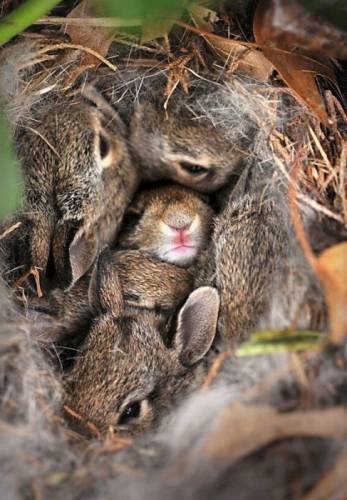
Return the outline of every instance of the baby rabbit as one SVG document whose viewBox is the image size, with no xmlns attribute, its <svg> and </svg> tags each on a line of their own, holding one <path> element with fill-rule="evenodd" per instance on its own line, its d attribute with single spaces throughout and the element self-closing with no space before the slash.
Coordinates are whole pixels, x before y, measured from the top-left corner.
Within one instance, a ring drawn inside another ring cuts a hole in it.
<svg viewBox="0 0 347 500">
<path fill-rule="evenodd" d="M 285 234 L 281 220 L 277 215 L 272 203 L 247 196 L 241 200 L 229 203 L 222 213 L 216 218 L 212 245 L 202 256 L 195 266 L 199 269 L 196 280 L 196 285 L 211 283 L 216 287 L 220 294 L 221 303 L 218 327 L 223 341 L 227 347 L 233 347 L 239 342 L 246 339 L 250 332 L 255 327 L 271 296 L 271 284 L 284 256 Z"/>
<path fill-rule="evenodd" d="M 177 398 L 194 388 L 205 372 L 201 361 L 211 345 L 214 338 L 218 312 L 219 300 L 217 292 L 212 287 L 202 287 L 192 292 L 179 312 L 174 336 L 170 348 L 165 345 L 159 328 L 160 320 L 154 311 L 145 311 L 133 313 L 125 309 L 122 288 L 116 268 L 108 251 L 104 251 L 99 258 L 91 284 L 89 294 L 97 315 L 89 332 L 85 343 L 67 380 L 68 406 L 88 421 L 93 423 L 102 431 L 106 432 L 110 427 L 129 432 L 137 432 L 153 426 L 159 416 L 169 408 Z"/>
<path fill-rule="evenodd" d="M 304 314 L 304 305 L 310 296 L 314 301 L 316 306 L 324 309 L 321 291 L 318 282 L 306 261 L 298 242 L 291 222 L 286 199 L 287 195 L 278 178 L 271 187 L 271 175 L 261 183 L 257 172 L 253 179 L 250 171 L 246 184 L 247 193 L 241 192 L 242 178 L 228 199 L 222 212 L 216 217 L 211 245 L 200 257 L 195 266 L 196 271 L 195 286 L 208 285 L 215 286 L 219 292 L 221 302 L 218 329 L 224 348 L 234 348 L 240 341 L 244 341 L 255 328 L 279 330 L 293 327 L 310 328 L 313 320 L 310 315 Z"/>
<path fill-rule="evenodd" d="M 119 244 L 121 248 L 139 249 L 156 257 L 161 260 L 180 266 L 187 267 L 194 261 L 200 251 L 207 245 L 212 219 L 212 210 L 200 196 L 190 190 L 178 185 L 169 185 L 162 187 L 142 190 L 135 198 L 129 208 L 128 213 L 132 218 L 129 225 L 120 233 Z"/>
<path fill-rule="evenodd" d="M 249 90 L 246 99 L 218 74 L 208 73 L 198 76 L 190 75 L 190 85 L 188 95 L 178 85 L 168 102 L 165 94 L 166 80 L 164 72 L 124 68 L 115 75 L 105 75 L 94 82 L 129 124 L 130 130 L 130 143 L 139 165 L 139 173 L 144 181 L 155 181 L 163 179 L 169 179 L 201 192 L 214 192 L 227 183 L 232 175 L 238 175 L 243 168 L 243 162 L 249 155 L 248 148 L 261 122 L 263 128 L 267 122 L 254 104 L 255 84 L 245 78 L 241 83 L 242 87 Z"/>
<path fill-rule="evenodd" d="M 193 289 L 193 279 L 186 269 L 156 259 L 140 251 L 127 251 L 110 251 L 110 262 L 117 272 L 121 283 L 124 301 L 127 310 L 137 311 L 148 310 L 154 311 L 162 319 L 163 323 L 167 323 L 179 306 L 186 298 Z M 28 314 L 34 321 L 38 317 L 47 324 L 46 330 L 39 340 L 43 342 L 60 342 L 58 344 L 77 345 L 84 333 L 89 327 L 95 312 L 89 296 L 90 281 L 92 276 L 91 270 L 71 286 L 66 289 L 57 288 L 41 299 L 34 297 L 29 300 Z"/>
<path fill-rule="evenodd" d="M 121 232 L 119 239 L 120 247 L 112 251 L 110 258 L 118 274 L 122 286 L 124 299 L 126 306 L 138 309 L 150 309 L 162 315 L 164 321 L 174 314 L 177 308 L 186 298 L 192 289 L 192 276 L 186 268 L 207 244 L 212 220 L 212 211 L 199 195 L 181 186 L 171 185 L 141 191 L 128 208 L 126 228 Z M 31 306 L 45 314 L 52 313 L 58 320 L 52 332 L 57 331 L 58 337 L 73 333 L 90 320 L 93 314 L 88 295 L 90 272 L 66 290 L 56 289 L 47 298 L 31 300 Z"/>
<path fill-rule="evenodd" d="M 17 138 L 19 156 L 23 166 L 25 189 L 23 211 L 30 226 L 30 253 L 29 264 L 40 268 L 45 277 L 50 257 L 56 274 L 59 280 L 66 284 L 75 281 L 89 269 L 99 249 L 115 239 L 126 207 L 134 193 L 137 186 L 136 170 L 129 155 L 124 131 L 113 117 L 80 98 L 75 103 L 65 100 L 57 105 L 43 106 L 35 115 L 35 127 L 23 126 Z"/>
</svg>

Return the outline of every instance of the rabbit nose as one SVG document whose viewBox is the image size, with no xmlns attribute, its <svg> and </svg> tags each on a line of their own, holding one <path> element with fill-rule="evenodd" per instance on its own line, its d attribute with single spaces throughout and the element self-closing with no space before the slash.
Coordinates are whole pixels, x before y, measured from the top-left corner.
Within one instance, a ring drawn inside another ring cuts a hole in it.
<svg viewBox="0 0 347 500">
<path fill-rule="evenodd" d="M 191 226 L 192 223 L 190 222 L 188 223 L 183 225 L 175 224 L 168 224 L 169 227 L 179 233 L 184 233 L 188 231 Z"/>
<path fill-rule="evenodd" d="M 171 229 L 181 233 L 189 230 L 192 224 L 193 220 L 191 216 L 189 214 L 185 213 L 181 213 L 177 214 L 174 214 L 174 215 L 170 217 L 165 221 L 167 225 Z"/>
</svg>

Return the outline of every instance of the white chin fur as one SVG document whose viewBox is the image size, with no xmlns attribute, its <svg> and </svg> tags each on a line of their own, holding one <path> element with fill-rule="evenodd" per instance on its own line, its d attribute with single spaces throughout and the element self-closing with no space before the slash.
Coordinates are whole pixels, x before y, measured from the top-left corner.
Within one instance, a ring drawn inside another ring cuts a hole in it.
<svg viewBox="0 0 347 500">
<path fill-rule="evenodd" d="M 158 257 L 161 259 L 173 264 L 182 265 L 186 266 L 191 264 L 195 258 L 197 254 L 197 250 L 194 246 L 194 248 L 188 248 L 168 249 L 162 250 L 158 252 Z"/>
</svg>

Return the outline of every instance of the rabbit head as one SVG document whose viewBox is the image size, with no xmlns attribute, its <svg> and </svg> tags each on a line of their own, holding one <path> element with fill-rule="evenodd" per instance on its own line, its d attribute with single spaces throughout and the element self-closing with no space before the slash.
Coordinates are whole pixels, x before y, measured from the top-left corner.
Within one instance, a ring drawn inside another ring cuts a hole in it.
<svg viewBox="0 0 347 500">
<path fill-rule="evenodd" d="M 245 153 L 242 139 L 234 142 L 228 141 L 224 132 L 205 120 L 199 120 L 182 113 L 171 113 L 167 118 L 163 109 L 158 109 L 152 102 L 141 102 L 135 108 L 130 137 L 131 143 L 138 156 L 141 167 L 140 175 L 146 180 L 170 179 L 183 185 L 202 192 L 213 192 L 224 186 L 232 175 L 239 173 Z"/>
<path fill-rule="evenodd" d="M 150 309 L 162 314 L 167 315 L 173 314 L 177 308 L 186 298 L 193 289 L 192 282 L 192 277 L 188 270 L 159 260 L 141 251 L 135 250 L 126 250 L 113 252 L 112 259 L 117 271 L 122 287 L 124 300 L 127 307 L 133 307 L 143 309 Z"/>
<path fill-rule="evenodd" d="M 203 372 L 202 359 L 209 349 L 214 339 L 218 313 L 219 301 L 217 292 L 212 287 L 203 287 L 192 292 L 178 314 L 176 330 L 170 347 L 165 346 L 160 330 L 160 321 L 154 311 L 145 311 L 134 314 L 125 310 L 121 286 L 116 270 L 107 252 L 102 252 L 93 274 L 89 295 L 97 316 L 89 333 L 82 351 L 69 375 L 69 395 L 68 405 L 85 419 L 95 424 L 100 430 L 105 431 L 110 427 L 132 433 L 151 427 L 179 396 L 193 388 Z"/>
<path fill-rule="evenodd" d="M 129 154 L 125 137 L 125 130 L 115 113 L 111 116 L 108 108 L 102 109 L 97 103 L 94 107 L 82 97 L 72 102 L 65 100 L 58 104 L 42 105 L 35 117 L 35 125 L 23 125 L 17 139 L 19 153 L 23 166 L 25 186 L 24 211 L 31 224 L 30 233 L 30 264 L 42 269 L 45 274 L 51 253 L 55 272 L 63 278 L 70 274 L 68 281 L 75 281 L 86 272 L 92 263 L 100 247 L 113 240 L 121 223 L 122 217 L 128 202 L 136 188 L 137 182 L 136 172 Z"/>
<path fill-rule="evenodd" d="M 212 219 L 212 210 L 208 205 L 199 195 L 190 190 L 178 185 L 171 185 L 142 191 L 135 197 L 129 208 L 130 224 L 120 235 L 120 245 L 126 248 L 135 248 L 147 252 L 164 261 L 181 266 L 189 266 L 194 260 L 202 249 L 207 245 Z"/>
</svg>

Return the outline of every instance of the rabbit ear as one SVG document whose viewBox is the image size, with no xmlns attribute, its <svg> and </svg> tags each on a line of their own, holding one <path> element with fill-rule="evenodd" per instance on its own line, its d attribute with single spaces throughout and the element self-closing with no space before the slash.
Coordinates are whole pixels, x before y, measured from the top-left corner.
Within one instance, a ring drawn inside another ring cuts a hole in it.
<svg viewBox="0 0 347 500">
<path fill-rule="evenodd" d="M 136 104 L 132 121 L 131 122 L 131 128 L 134 133 L 137 129 L 141 130 L 141 128 L 149 132 L 155 132 L 157 133 L 161 123 L 161 117 L 153 104 L 149 102 L 142 102 Z"/>
<path fill-rule="evenodd" d="M 124 309 L 124 303 L 122 289 L 114 260 L 113 261 L 112 254 L 108 248 L 105 248 L 101 253 L 94 267 L 88 293 L 90 305 L 93 311 L 110 312 L 117 316 L 121 315 Z"/>
<path fill-rule="evenodd" d="M 108 102 L 97 90 L 94 86 L 89 84 L 90 85 L 84 85 L 81 90 L 81 94 L 87 99 L 92 102 L 101 113 L 104 117 L 108 119 L 108 123 L 114 128 L 122 135 L 126 137 L 128 132 L 125 124 L 115 109 Z"/>
<path fill-rule="evenodd" d="M 69 254 L 71 269 L 72 279 L 72 283 L 74 283 L 88 271 L 93 263 L 97 254 L 98 246 L 97 240 L 94 235 L 89 236 L 82 232 L 78 231 L 75 236 L 69 248 Z"/>
<path fill-rule="evenodd" d="M 214 339 L 216 332 L 217 323 L 220 299 L 217 290 L 211 287 L 200 287 L 191 293 L 179 313 L 178 320 L 176 337 L 175 338 L 175 348 L 183 365 L 189 366 L 194 364 L 200 360 L 207 352 L 210 348 Z"/>
</svg>

